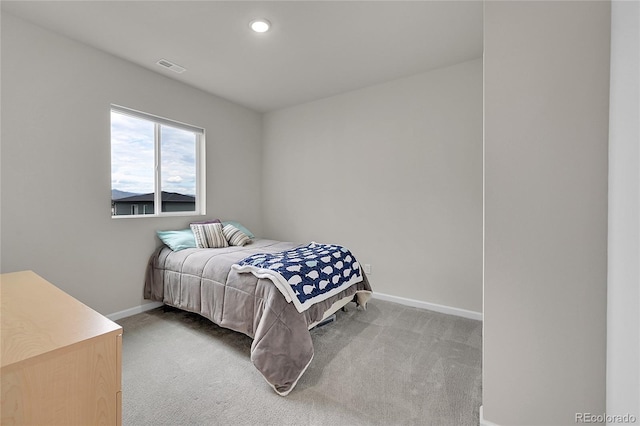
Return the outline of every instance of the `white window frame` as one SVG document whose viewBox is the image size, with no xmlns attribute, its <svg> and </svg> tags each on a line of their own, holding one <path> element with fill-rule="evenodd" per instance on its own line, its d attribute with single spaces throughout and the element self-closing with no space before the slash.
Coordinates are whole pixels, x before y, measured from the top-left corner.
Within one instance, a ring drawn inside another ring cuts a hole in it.
<svg viewBox="0 0 640 426">
<path fill-rule="evenodd" d="M 112 218 L 118 219 L 125 218 L 161 217 L 172 216 L 193 216 L 206 214 L 206 193 L 205 184 L 206 180 L 205 129 L 195 126 L 162 117 L 113 104 L 111 104 L 110 112 L 116 112 L 149 121 L 154 122 L 154 151 L 155 155 L 154 174 L 154 214 L 116 215 L 112 214 Z M 160 126 L 164 125 L 192 132 L 196 135 L 196 180 L 195 211 L 162 212 L 161 188 L 162 184 L 161 179 L 161 151 Z"/>
</svg>

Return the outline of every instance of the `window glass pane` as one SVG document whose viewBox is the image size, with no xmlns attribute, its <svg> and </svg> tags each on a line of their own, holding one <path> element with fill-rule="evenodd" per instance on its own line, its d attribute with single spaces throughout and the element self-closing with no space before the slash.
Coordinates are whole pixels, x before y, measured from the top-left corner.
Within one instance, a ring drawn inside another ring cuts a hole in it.
<svg viewBox="0 0 640 426">
<path fill-rule="evenodd" d="M 204 195 L 201 192 L 204 167 L 201 163 L 204 159 L 200 152 L 204 150 L 204 129 L 194 126 L 119 106 L 112 105 L 111 114 L 111 135 L 112 183 L 111 208 L 113 216 L 176 215 L 183 211 L 185 215 L 204 214 Z"/>
<path fill-rule="evenodd" d="M 192 132 L 168 126 L 162 124 L 160 132 L 161 183 L 162 199 L 162 212 L 195 211 L 196 181 L 197 174 L 196 161 L 197 135 Z"/>
<path fill-rule="evenodd" d="M 112 111 L 111 116 L 111 176 L 112 198 L 112 215 L 153 214 L 154 180 L 154 166 L 155 162 L 154 145 L 154 123 L 149 121 Z M 139 205 L 146 206 L 140 210 Z"/>
</svg>

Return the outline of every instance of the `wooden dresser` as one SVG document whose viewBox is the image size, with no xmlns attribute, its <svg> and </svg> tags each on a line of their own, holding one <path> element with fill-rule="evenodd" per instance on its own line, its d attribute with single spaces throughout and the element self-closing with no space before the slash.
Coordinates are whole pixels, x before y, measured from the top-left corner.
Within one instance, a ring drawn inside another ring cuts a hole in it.
<svg viewBox="0 0 640 426">
<path fill-rule="evenodd" d="M 0 420 L 2 425 L 24 424 L 41 425 L 121 425 L 121 354 L 122 328 L 118 325 L 65 293 L 33 272 L 26 271 L 0 275 L 1 369 L 1 407 Z"/>
</svg>

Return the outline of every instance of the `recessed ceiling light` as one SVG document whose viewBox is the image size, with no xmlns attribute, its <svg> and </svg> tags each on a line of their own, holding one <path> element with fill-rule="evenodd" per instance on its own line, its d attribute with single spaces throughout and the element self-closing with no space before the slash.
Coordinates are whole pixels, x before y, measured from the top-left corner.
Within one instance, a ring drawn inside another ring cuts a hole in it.
<svg viewBox="0 0 640 426">
<path fill-rule="evenodd" d="M 250 28 L 255 32 L 262 33 L 267 32 L 270 28 L 271 25 L 269 21 L 265 19 L 255 19 L 250 22 Z"/>
</svg>

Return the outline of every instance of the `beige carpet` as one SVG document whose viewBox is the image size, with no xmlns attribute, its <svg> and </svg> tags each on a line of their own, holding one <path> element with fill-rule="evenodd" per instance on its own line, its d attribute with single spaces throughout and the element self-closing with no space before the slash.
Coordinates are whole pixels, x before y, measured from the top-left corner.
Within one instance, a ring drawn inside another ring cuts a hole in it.
<svg viewBox="0 0 640 426">
<path fill-rule="evenodd" d="M 275 394 L 250 361 L 251 339 L 244 335 L 224 329 L 197 315 L 165 307 L 120 320 L 123 329 L 123 425 L 439 425 L 477 425 L 481 400 L 481 322 L 408 307 L 375 299 L 370 302 L 366 311 L 359 311 L 350 303 L 347 312 L 338 312 L 336 322 L 312 331 L 315 350 L 314 359 L 294 390 L 286 398 Z"/>
</svg>

